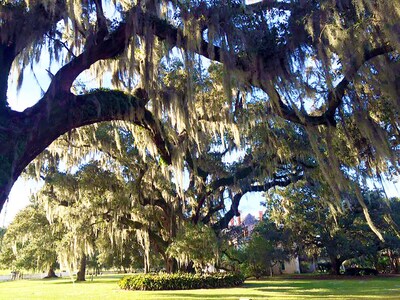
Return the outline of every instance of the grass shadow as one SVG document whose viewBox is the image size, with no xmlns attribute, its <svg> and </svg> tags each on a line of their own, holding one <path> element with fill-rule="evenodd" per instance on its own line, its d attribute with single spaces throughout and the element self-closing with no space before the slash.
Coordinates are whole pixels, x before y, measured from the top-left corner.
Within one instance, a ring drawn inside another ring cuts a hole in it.
<svg viewBox="0 0 400 300">
<path fill-rule="evenodd" d="M 86 279 L 86 281 L 78 281 L 67 279 L 66 277 L 58 279 L 51 281 L 53 281 L 52 284 L 69 284 L 73 283 L 78 284 L 113 284 L 117 286 L 118 280 L 115 279 L 117 278 L 111 278 L 107 277 L 105 278 L 101 277 L 99 278 L 95 278 L 92 280 L 89 278 Z M 60 280 L 59 281 L 59 282 L 56 281 Z"/>
<path fill-rule="evenodd" d="M 169 293 L 163 292 L 158 292 L 156 293 L 152 292 L 151 294 L 147 295 L 143 292 L 142 296 L 150 296 L 155 298 L 153 299 L 161 299 L 165 298 L 170 299 L 200 299 L 204 300 L 209 299 L 224 299 L 222 300 L 231 299 L 238 299 L 242 298 L 257 299 L 265 299 L 265 296 L 259 294 L 253 293 L 245 293 L 241 294 L 233 293 L 232 294 L 226 293 L 223 294 L 217 293 L 214 294 L 209 292 L 209 290 L 207 290 L 206 294 L 202 293 L 201 294 L 197 293 L 190 293 L 189 291 L 184 293 L 173 293 L 173 290 Z M 141 298 L 136 298 L 139 299 Z"/>
</svg>

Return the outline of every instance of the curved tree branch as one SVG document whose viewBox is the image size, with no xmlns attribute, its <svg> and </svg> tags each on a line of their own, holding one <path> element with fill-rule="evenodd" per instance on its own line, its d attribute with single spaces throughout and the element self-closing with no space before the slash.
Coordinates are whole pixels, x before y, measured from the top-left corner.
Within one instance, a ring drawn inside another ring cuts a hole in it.
<svg viewBox="0 0 400 300">
<path fill-rule="evenodd" d="M 146 100 L 139 99 L 134 96 L 117 91 L 109 91 L 99 90 L 89 94 L 76 96 L 70 93 L 65 93 L 62 98 L 59 93 L 51 104 L 46 101 L 41 101 L 31 108 L 17 115 L 10 121 L 8 131 L 1 130 L 0 141 L 5 145 L 0 150 L 0 209 L 4 204 L 11 187 L 26 166 L 59 136 L 75 128 L 99 122 L 115 120 L 123 120 L 131 122 L 146 129 L 157 146 L 160 155 L 167 163 L 171 163 L 171 157 L 170 146 L 161 127 L 157 123 L 152 115 L 145 107 Z"/>
</svg>

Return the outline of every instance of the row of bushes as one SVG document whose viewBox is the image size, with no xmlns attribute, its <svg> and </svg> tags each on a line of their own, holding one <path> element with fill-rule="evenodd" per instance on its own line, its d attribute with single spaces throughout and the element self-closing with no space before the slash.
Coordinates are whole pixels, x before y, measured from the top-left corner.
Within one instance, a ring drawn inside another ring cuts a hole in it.
<svg viewBox="0 0 400 300">
<path fill-rule="evenodd" d="M 125 276 L 120 280 L 118 284 L 120 288 L 128 290 L 176 290 L 218 288 L 232 287 L 241 285 L 244 281 L 245 277 L 240 274 L 220 273 L 203 275 L 182 273 L 172 274 L 161 274 L 141 274 Z"/>
</svg>

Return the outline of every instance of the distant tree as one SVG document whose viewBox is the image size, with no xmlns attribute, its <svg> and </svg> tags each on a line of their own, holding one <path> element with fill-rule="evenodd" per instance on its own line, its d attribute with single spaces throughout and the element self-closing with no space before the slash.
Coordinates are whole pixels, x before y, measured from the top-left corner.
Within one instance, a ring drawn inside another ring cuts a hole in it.
<svg viewBox="0 0 400 300">
<path fill-rule="evenodd" d="M 253 231 L 249 232 L 247 226 L 233 226 L 223 231 L 220 236 L 220 243 L 221 259 L 218 266 L 225 269 L 237 271 L 241 270 L 245 275 L 249 277 L 253 276 L 257 278 L 266 275 L 273 275 L 272 267 L 288 259 L 297 252 L 294 244 L 290 244 L 290 231 L 283 228 L 265 218 L 256 223 Z"/>
<path fill-rule="evenodd" d="M 290 232 L 287 230 L 272 222 L 267 219 L 265 219 L 258 223 L 251 235 L 249 241 L 243 246 L 244 256 L 244 268 L 248 274 L 258 278 L 264 275 L 273 275 L 273 266 L 289 259 L 295 252 L 295 244 L 290 245 L 289 238 Z"/>
<path fill-rule="evenodd" d="M 60 227 L 54 224 L 50 224 L 46 217 L 44 211 L 34 204 L 31 204 L 16 215 L 15 219 L 8 227 L 3 239 L 3 243 L 0 254 L 0 263 L 5 267 L 17 270 L 25 269 L 38 271 L 47 270 L 47 277 L 56 277 L 55 272 L 55 268 L 58 262 L 57 247 L 64 233 Z"/>
<path fill-rule="evenodd" d="M 117 207 L 122 202 L 127 201 L 127 197 L 121 184 L 114 174 L 108 171 L 103 170 L 95 163 L 90 163 L 83 165 L 76 173 L 63 173 L 55 170 L 51 170 L 46 178 L 47 183 L 37 195 L 38 199 L 43 203 L 49 216 L 60 221 L 68 232 L 63 237 L 58 248 L 59 253 L 65 265 L 69 265 L 73 264 L 78 270 L 77 275 L 77 281 L 85 281 L 86 267 L 88 259 L 96 253 L 96 241 L 98 236 L 106 236 L 116 230 L 116 224 L 111 216 L 110 210 Z M 113 247 L 117 244 L 122 242 L 121 232 L 118 232 L 119 238 L 112 235 L 109 247 Z"/>
<path fill-rule="evenodd" d="M 379 265 L 379 260 L 388 260 L 388 263 L 383 263 L 383 268 L 392 273 L 400 273 L 400 244 L 399 231 L 397 227 L 393 226 L 387 226 L 388 219 L 392 219 L 394 224 L 400 224 L 400 198 L 394 197 L 385 201 L 386 206 L 382 214 L 382 209 L 378 208 L 375 210 L 375 214 L 380 218 L 380 222 L 386 227 L 385 234 L 385 242 L 379 256 L 376 259 Z M 380 195 L 375 193 L 374 196 L 379 198 Z"/>
<path fill-rule="evenodd" d="M 95 256 L 97 264 L 96 267 L 98 268 L 100 267 L 106 269 L 122 269 L 125 273 L 132 269 L 143 269 L 144 265 L 144 257 L 143 248 L 138 242 L 134 231 L 130 232 L 128 231 L 125 239 L 123 239 L 122 244 L 118 246 L 114 245 L 110 239 L 110 236 L 108 232 L 99 232 L 99 235 L 96 240 L 96 247 L 97 251 Z"/>
<path fill-rule="evenodd" d="M 281 190 L 277 193 L 268 197 L 266 202 L 267 212 L 271 219 L 293 232 L 292 239 L 303 251 L 308 251 L 325 255 L 330 259 L 333 274 L 339 274 L 340 267 L 345 260 L 366 256 L 376 256 L 378 252 L 385 247 L 385 243 L 379 240 L 369 227 L 363 213 L 363 209 L 352 194 L 343 195 L 342 211 L 337 211 L 333 205 L 329 206 L 325 204 L 334 200 L 329 188 L 321 182 L 309 182 L 301 181 L 293 186 Z M 365 191 L 363 195 L 364 200 L 367 205 L 374 222 L 388 242 L 393 239 L 399 240 L 396 233 L 393 229 L 392 223 L 385 220 L 390 217 L 390 209 L 380 192 L 371 192 Z"/>
</svg>

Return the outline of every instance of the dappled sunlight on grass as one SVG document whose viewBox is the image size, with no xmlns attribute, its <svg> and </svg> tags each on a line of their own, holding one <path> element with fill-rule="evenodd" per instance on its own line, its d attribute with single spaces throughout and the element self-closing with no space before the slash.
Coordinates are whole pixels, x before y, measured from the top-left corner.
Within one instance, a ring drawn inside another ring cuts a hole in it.
<svg viewBox="0 0 400 300">
<path fill-rule="evenodd" d="M 384 298 L 389 299 L 400 299 L 400 277 L 396 278 L 374 278 L 364 278 L 360 280 L 356 278 L 343 280 L 320 280 L 316 279 L 308 280 L 296 279 L 294 280 L 281 278 L 261 281 L 247 281 L 245 287 L 264 292 L 267 297 L 287 299 L 291 298 L 296 299 L 319 299 L 323 298 L 328 299 L 380 299 Z"/>
<path fill-rule="evenodd" d="M 337 280 L 297 279 L 277 278 L 257 281 L 253 280 L 247 282 L 240 288 L 202 290 L 166 291 L 126 291 L 118 289 L 117 282 L 123 275 L 107 275 L 95 277 L 92 282 L 88 276 L 88 281 L 80 283 L 74 283 L 68 278 L 64 278 L 49 280 L 23 280 L 0 283 L 0 299 L 55 299 L 60 300 L 64 299 L 85 300 L 105 299 L 109 300 L 120 299 L 193 299 L 204 300 L 208 299 L 237 300 L 241 298 L 254 299 L 400 299 L 400 277 L 388 278 L 356 279 Z"/>
</svg>

